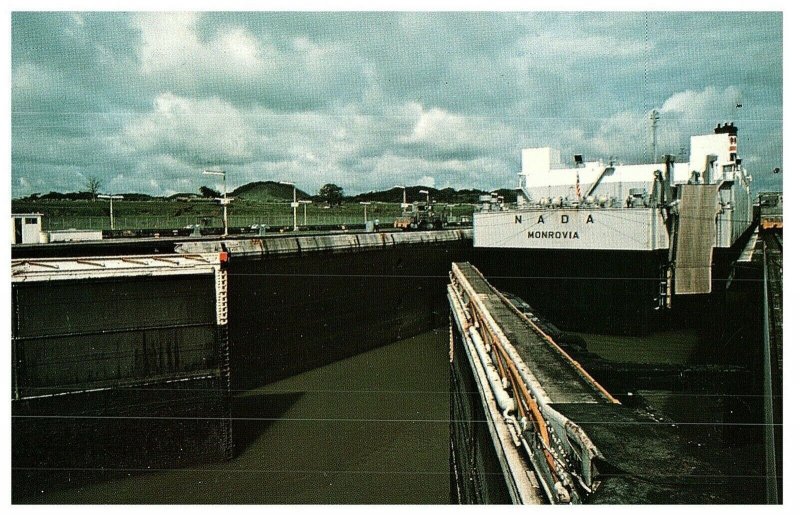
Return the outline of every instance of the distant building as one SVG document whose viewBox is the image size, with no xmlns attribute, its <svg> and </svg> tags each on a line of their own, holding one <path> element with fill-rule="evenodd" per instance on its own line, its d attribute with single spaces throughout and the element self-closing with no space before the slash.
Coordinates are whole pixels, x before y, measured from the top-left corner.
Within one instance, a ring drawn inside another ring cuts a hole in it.
<svg viewBox="0 0 800 516">
<path fill-rule="evenodd" d="M 11 244 L 29 244 L 42 243 L 46 241 L 46 237 L 43 238 L 42 227 L 42 213 L 31 213 L 27 214 L 11 214 Z"/>
</svg>

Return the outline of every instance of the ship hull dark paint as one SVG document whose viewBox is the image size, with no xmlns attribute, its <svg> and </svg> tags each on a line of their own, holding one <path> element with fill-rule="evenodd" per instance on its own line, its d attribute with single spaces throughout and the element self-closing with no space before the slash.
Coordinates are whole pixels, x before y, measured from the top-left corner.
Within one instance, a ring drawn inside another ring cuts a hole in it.
<svg viewBox="0 0 800 516">
<path fill-rule="evenodd" d="M 656 321 L 654 310 L 657 304 L 661 266 L 666 254 L 657 252 L 505 249 L 475 249 L 475 265 L 496 288 L 513 293 L 534 306 L 560 327 L 573 331 L 588 331 L 633 334 L 646 333 Z"/>
<path fill-rule="evenodd" d="M 712 293 L 703 295 L 672 296 L 672 309 L 658 309 L 658 299 L 665 288 L 662 284 L 668 251 L 629 251 L 474 248 L 472 262 L 495 287 L 513 294 L 530 303 L 548 319 L 565 330 L 615 334 L 643 335 L 660 330 L 684 326 L 688 321 L 697 328 L 708 324 L 707 311 L 724 297 L 735 260 L 739 257 L 753 230 L 753 225 L 730 249 L 714 248 L 712 262 Z"/>
</svg>

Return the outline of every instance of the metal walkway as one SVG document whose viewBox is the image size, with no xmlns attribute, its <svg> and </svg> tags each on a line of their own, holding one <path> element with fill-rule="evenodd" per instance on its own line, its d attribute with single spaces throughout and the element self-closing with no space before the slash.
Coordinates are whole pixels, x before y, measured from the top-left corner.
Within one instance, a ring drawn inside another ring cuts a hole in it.
<svg viewBox="0 0 800 516">
<path fill-rule="evenodd" d="M 495 288 L 470 263 L 453 263 L 448 293 L 451 309 L 451 360 L 453 364 L 465 363 L 475 381 L 491 439 L 511 500 L 515 503 L 726 503 L 732 484 L 739 490 L 741 481 L 727 471 L 736 471 L 735 458 L 722 453 L 710 459 L 699 452 L 698 445 L 680 432 L 676 423 L 650 409 L 622 405 L 595 380 L 544 331 Z M 481 473 L 473 471 L 455 471 L 457 478 Z M 459 432 L 458 421 L 454 421 L 450 432 Z"/>
<path fill-rule="evenodd" d="M 543 332 L 488 283 L 474 267 L 467 263 L 453 263 L 448 295 L 455 324 L 467 353 L 476 382 L 483 394 L 483 405 L 490 423 L 490 431 L 512 499 L 515 503 L 567 503 L 580 501 L 582 491 L 590 490 L 596 473 L 593 462 L 599 453 L 583 431 L 550 407 L 554 403 L 616 403 L 615 399 L 609 394 Z M 451 340 L 451 357 L 456 351 Z"/>
<path fill-rule="evenodd" d="M 608 402 L 612 400 L 611 396 L 575 362 L 546 334 L 537 327 L 492 286 L 474 267 L 456 263 L 454 274 L 461 276 L 476 294 L 499 328 L 545 390 L 550 401 L 554 403 L 569 402 Z"/>
</svg>

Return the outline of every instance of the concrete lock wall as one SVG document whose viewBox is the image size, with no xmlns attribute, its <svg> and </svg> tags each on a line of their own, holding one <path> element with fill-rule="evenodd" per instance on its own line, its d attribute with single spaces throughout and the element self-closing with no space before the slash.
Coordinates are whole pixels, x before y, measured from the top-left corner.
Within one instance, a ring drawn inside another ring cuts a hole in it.
<svg viewBox="0 0 800 516">
<path fill-rule="evenodd" d="M 491 438 L 488 421 L 482 405 L 479 389 L 471 370 L 459 330 L 453 329 L 451 333 L 454 339 L 451 350 L 450 381 L 450 445 L 451 455 L 450 488 L 451 504 L 509 504 L 512 500 Z"/>
<path fill-rule="evenodd" d="M 177 246 L 189 262 L 196 252 L 228 252 L 231 258 L 226 267 L 228 326 L 220 328 L 216 310 L 214 274 L 150 277 L 146 275 L 100 279 L 27 281 L 16 278 L 13 284 L 13 410 L 12 431 L 13 497 L 23 499 L 30 490 L 54 488 L 67 480 L 74 487 L 110 468 L 123 474 L 222 460 L 234 453 L 230 410 L 230 381 L 236 389 L 261 385 L 447 324 L 448 309 L 444 294 L 450 262 L 467 259 L 471 249 L 470 235 L 454 231 L 435 234 L 352 234 L 188 243 Z M 18 262 L 17 268 L 53 271 L 45 258 Z M 92 264 L 121 257 L 66 259 Z M 151 260 L 172 260 L 158 252 Z M 90 252 L 76 244 L 77 254 Z"/>
<path fill-rule="evenodd" d="M 85 280 L 47 281 L 13 283 L 12 296 L 13 395 L 12 410 L 12 497 L 23 497 L 32 490 L 50 489 L 67 478 L 71 485 L 79 485 L 105 469 L 126 473 L 227 459 L 231 452 L 230 393 L 226 367 L 227 359 L 216 317 L 214 274 L 201 274 L 188 276 L 130 277 Z"/>
<path fill-rule="evenodd" d="M 444 294 L 449 266 L 452 261 L 465 258 L 471 251 L 471 241 L 457 233 L 436 243 L 434 238 L 416 235 L 339 235 L 311 241 L 298 238 L 297 251 L 285 252 L 296 248 L 284 242 L 265 241 L 263 254 L 233 255 L 229 271 L 230 313 L 230 337 L 232 360 L 232 381 L 235 389 L 258 386 L 345 358 L 446 324 L 447 304 Z"/>
<path fill-rule="evenodd" d="M 189 276 L 181 278 L 146 278 L 28 283 L 14 285 L 16 376 L 17 395 L 23 398 L 48 394 L 115 386 L 159 377 L 166 380 L 205 371 L 211 372 L 217 363 L 216 350 L 214 286 L 209 276 Z"/>
</svg>

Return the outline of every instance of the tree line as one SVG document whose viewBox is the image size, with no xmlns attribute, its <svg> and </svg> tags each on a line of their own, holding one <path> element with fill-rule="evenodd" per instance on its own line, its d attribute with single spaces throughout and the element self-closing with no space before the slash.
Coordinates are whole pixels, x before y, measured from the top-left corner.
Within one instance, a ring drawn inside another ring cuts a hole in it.
<svg viewBox="0 0 800 516">
<path fill-rule="evenodd" d="M 395 187 L 385 190 L 346 195 L 342 187 L 333 183 L 327 183 L 321 187 L 317 194 L 310 195 L 298 189 L 298 199 L 308 199 L 318 203 L 325 203 L 331 206 L 337 206 L 347 202 L 375 202 L 398 203 L 403 202 L 403 187 Z M 438 203 L 459 204 L 473 204 L 478 202 L 479 196 L 490 192 L 477 189 L 466 189 L 456 190 L 452 188 L 440 189 L 419 185 L 405 187 L 405 198 L 408 203 L 429 199 Z M 85 191 L 64 193 L 52 191 L 46 194 L 34 193 L 19 199 L 28 201 L 43 200 L 95 200 L 102 189 L 103 183 L 98 177 L 88 177 L 85 186 Z M 155 196 L 139 193 L 128 193 L 122 194 L 125 200 L 138 201 L 163 200 L 181 198 L 221 198 L 222 193 L 206 184 L 199 188 L 198 193 L 180 193 L 165 197 Z M 273 195 L 290 200 L 292 196 L 292 189 L 272 181 L 243 184 L 227 195 L 233 196 L 255 185 L 261 184 L 275 187 Z M 503 196 L 508 201 L 512 201 L 517 197 L 514 189 L 499 189 L 494 191 Z"/>
</svg>

